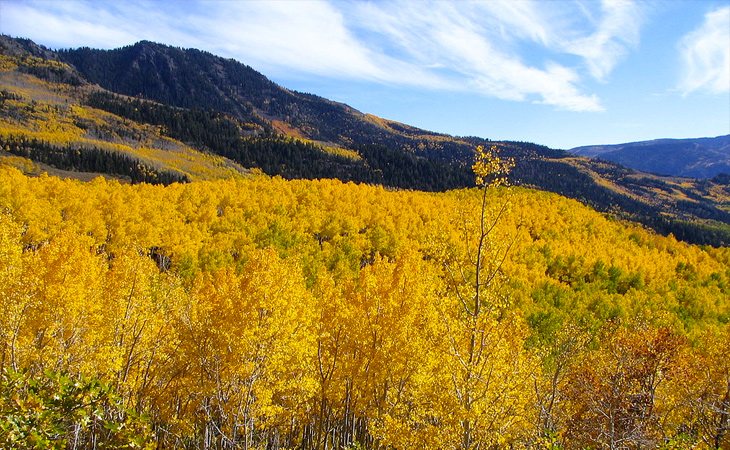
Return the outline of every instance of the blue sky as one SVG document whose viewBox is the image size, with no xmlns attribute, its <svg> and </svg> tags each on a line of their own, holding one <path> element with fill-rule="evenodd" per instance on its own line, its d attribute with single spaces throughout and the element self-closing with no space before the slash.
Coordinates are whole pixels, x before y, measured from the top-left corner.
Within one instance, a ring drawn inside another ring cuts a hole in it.
<svg viewBox="0 0 730 450">
<path fill-rule="evenodd" d="M 400 1 L 232 1 L 78 1 L 72 0 L 38 1 L 0 0 L 0 33 L 25 37 L 52 48 L 79 47 L 114 48 L 145 39 L 176 46 L 198 48 L 246 63 L 283 86 L 344 102 L 362 111 L 439 132 L 535 142 L 557 148 L 663 138 L 697 137 L 730 134 L 730 1 L 697 0 L 591 1 L 572 0 Z"/>
</svg>

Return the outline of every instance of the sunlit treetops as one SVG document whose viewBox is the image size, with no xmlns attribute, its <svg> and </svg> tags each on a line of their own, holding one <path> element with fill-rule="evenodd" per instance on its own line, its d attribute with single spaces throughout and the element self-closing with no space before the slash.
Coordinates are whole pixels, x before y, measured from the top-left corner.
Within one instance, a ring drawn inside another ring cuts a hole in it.
<svg viewBox="0 0 730 450">
<path fill-rule="evenodd" d="M 490 187 L 433 194 L 326 180 L 291 181 L 263 176 L 163 186 L 127 185 L 99 178 L 87 183 L 44 176 L 29 178 L 13 168 L 0 167 L 0 363 L 5 374 L 20 371 L 40 380 L 44 370 L 102 380 L 122 402 L 108 405 L 108 418 L 127 407 L 146 416 L 142 422 L 134 420 L 138 440 L 177 447 L 224 446 L 338 448 L 357 442 L 365 448 L 460 448 L 555 445 L 573 449 L 604 445 L 613 438 L 649 446 L 678 441 L 706 448 L 728 444 L 721 424 L 730 366 L 725 358 L 730 314 L 730 255 L 727 248 L 698 248 L 606 217 L 561 196 L 526 189 Z M 482 246 L 482 265 L 474 266 L 481 216 L 491 225 Z M 28 440 L 23 427 L 0 434 L 9 447 Z M 103 435 L 79 424 L 77 439 L 101 439 Z M 26 404 L 13 403 L 17 419 L 33 414 Z M 475 279 L 485 283 L 475 314 Z M 489 278 L 474 278 L 481 269 Z"/>
</svg>

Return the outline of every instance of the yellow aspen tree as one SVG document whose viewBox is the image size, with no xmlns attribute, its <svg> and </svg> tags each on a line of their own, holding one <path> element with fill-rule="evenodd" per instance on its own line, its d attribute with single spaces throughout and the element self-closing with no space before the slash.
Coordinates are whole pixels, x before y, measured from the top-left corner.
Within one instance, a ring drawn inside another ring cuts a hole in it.
<svg viewBox="0 0 730 450">
<path fill-rule="evenodd" d="M 272 249 L 253 252 L 240 275 L 228 268 L 209 274 L 203 273 L 194 285 L 189 304 L 183 312 L 181 327 L 183 350 L 190 362 L 189 388 L 195 402 L 190 404 L 202 425 L 203 445 L 237 445 L 243 448 L 257 448 L 270 440 L 282 439 L 281 433 L 293 420 L 302 421 L 297 415 L 308 402 L 315 388 L 308 366 L 316 346 L 313 341 L 311 299 L 302 282 L 301 271 L 295 264 L 280 259 Z"/>
<path fill-rule="evenodd" d="M 368 418 L 374 431 L 390 415 L 398 416 L 405 413 L 417 389 L 415 385 L 422 370 L 429 365 L 430 341 L 434 334 L 432 327 L 437 321 L 433 308 L 435 301 L 435 272 L 423 266 L 422 257 L 419 253 L 403 251 L 392 263 L 381 257 L 362 270 L 351 300 L 357 306 L 359 321 L 353 324 L 354 337 L 353 348 L 358 354 L 358 364 L 353 374 L 355 387 L 359 393 L 361 409 L 355 413 Z M 359 437 L 362 442 L 365 435 L 361 432 Z M 389 432 L 385 428 L 383 438 Z"/>
<path fill-rule="evenodd" d="M 691 352 L 685 351 L 676 370 L 676 376 L 672 377 L 663 388 L 663 394 L 675 398 L 675 409 L 671 410 L 666 422 L 677 430 L 685 430 L 685 440 L 701 449 L 730 449 L 730 361 L 728 357 L 730 350 L 730 325 L 726 324 L 714 329 L 708 329 L 702 333 Z"/>
<path fill-rule="evenodd" d="M 329 437 L 329 431 L 343 414 L 347 385 L 347 371 L 345 366 L 348 352 L 347 344 L 349 329 L 356 315 L 353 305 L 347 301 L 341 289 L 330 274 L 325 272 L 319 276 L 314 287 L 314 307 L 317 314 L 314 324 L 316 336 L 316 357 L 314 361 L 314 371 L 317 391 L 312 408 L 314 414 L 303 430 L 302 443 L 303 448 L 323 448 Z"/>
<path fill-rule="evenodd" d="M 508 255 L 516 237 L 497 238 L 500 221 L 510 208 L 509 199 L 503 199 L 495 205 L 492 190 L 507 183 L 507 175 L 514 163 L 510 160 L 503 160 L 498 157 L 496 145 L 487 150 L 480 146 L 476 150 L 476 157 L 473 165 L 479 196 L 479 204 L 475 222 L 466 216 L 460 227 L 464 249 L 459 256 L 443 261 L 450 295 L 441 312 L 446 333 L 443 338 L 446 357 L 444 365 L 450 390 L 443 400 L 449 414 L 443 414 L 451 423 L 453 440 L 448 446 L 465 450 L 493 446 L 505 446 L 533 421 L 528 412 L 532 403 L 529 385 L 530 374 L 537 366 L 534 360 L 524 349 L 524 339 L 527 333 L 526 327 L 518 315 L 510 314 L 507 307 L 508 300 L 504 285 L 502 266 Z"/>
<path fill-rule="evenodd" d="M 165 280 L 167 276 L 160 273 L 152 259 L 135 251 L 115 253 L 109 270 L 106 275 L 104 286 L 103 312 L 107 330 L 104 365 L 107 369 L 117 391 L 129 405 L 139 409 L 141 405 L 147 405 L 160 396 L 158 387 L 170 384 L 170 377 L 177 371 L 170 364 L 178 344 L 170 318 L 177 314 L 177 295 L 175 287 Z"/>
<path fill-rule="evenodd" d="M 29 351 L 23 366 L 68 371 L 72 373 L 93 372 L 98 368 L 96 361 L 104 342 L 105 323 L 102 318 L 102 283 L 106 263 L 97 255 L 91 238 L 61 231 L 51 239 L 49 243 L 27 256 L 28 270 L 24 273 L 32 287 L 28 292 L 37 298 L 28 312 L 27 320 L 23 325 L 23 346 Z"/>
<path fill-rule="evenodd" d="M 33 307 L 34 295 L 30 292 L 24 272 L 25 268 L 21 240 L 21 227 L 13 221 L 8 214 L 0 213 L 0 312 L 0 345 L 2 346 L 0 356 L 0 370 L 10 369 L 17 370 L 19 361 L 19 338 L 30 309 Z"/>
<path fill-rule="evenodd" d="M 432 344 L 439 334 L 439 320 L 436 307 L 443 284 L 436 267 L 424 261 L 423 254 L 410 250 L 402 250 L 393 263 L 382 258 L 364 269 L 360 277 L 357 303 L 363 306 L 362 335 L 361 341 L 368 375 L 364 384 L 371 433 L 379 444 L 396 448 L 433 448 L 440 442 L 439 431 L 433 425 L 433 397 L 430 389 L 433 385 L 434 375 L 439 369 L 438 349 Z"/>
</svg>

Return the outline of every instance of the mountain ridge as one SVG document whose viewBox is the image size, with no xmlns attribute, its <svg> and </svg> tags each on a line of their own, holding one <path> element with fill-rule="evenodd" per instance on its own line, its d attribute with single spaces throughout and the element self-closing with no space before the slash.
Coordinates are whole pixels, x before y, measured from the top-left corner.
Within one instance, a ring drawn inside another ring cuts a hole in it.
<svg viewBox="0 0 730 450">
<path fill-rule="evenodd" d="M 356 145 L 394 145 L 394 141 L 402 147 L 407 139 L 402 139 L 382 124 L 368 119 L 367 115 L 348 105 L 326 99 L 317 95 L 290 90 L 280 86 L 245 64 L 195 49 L 182 49 L 145 41 L 133 45 L 111 50 L 95 50 L 84 48 L 59 52 L 59 58 L 75 67 L 90 81 L 108 90 L 130 96 L 139 96 L 178 107 L 212 109 L 230 114 L 245 122 L 265 118 L 286 123 L 304 138 L 320 142 L 332 143 L 345 147 Z M 471 145 L 465 142 L 435 143 L 426 138 L 420 138 L 410 146 L 427 149 L 432 156 L 445 145 L 449 147 L 446 151 L 461 156 L 470 155 Z M 411 127 L 411 133 L 403 133 L 409 137 L 431 137 L 444 135 Z"/>
<path fill-rule="evenodd" d="M 576 147 L 568 151 L 578 155 L 609 160 L 637 170 L 663 175 L 699 178 L 711 178 L 722 173 L 730 173 L 730 134 L 713 137 L 670 139 L 666 138 L 609 145 L 596 145 Z"/>
</svg>

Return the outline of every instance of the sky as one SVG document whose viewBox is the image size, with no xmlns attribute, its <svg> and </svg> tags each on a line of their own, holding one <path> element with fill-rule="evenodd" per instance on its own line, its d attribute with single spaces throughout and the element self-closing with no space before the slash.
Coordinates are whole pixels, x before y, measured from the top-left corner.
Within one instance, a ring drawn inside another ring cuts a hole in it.
<svg viewBox="0 0 730 450">
<path fill-rule="evenodd" d="M 104 1 L 50 0 L 38 1 L 0 0 L 0 34 L 29 38 L 52 49 L 81 47 L 112 49 L 145 40 L 186 48 L 197 48 L 245 63 L 284 87 L 346 103 L 361 111 L 434 131 L 455 135 L 534 142 L 563 150 L 583 145 L 610 144 L 662 138 L 690 138 L 730 134 L 730 0 L 697 0 L 588 1 L 576 0 L 518 0 L 450 1 L 260 0 Z"/>
</svg>

